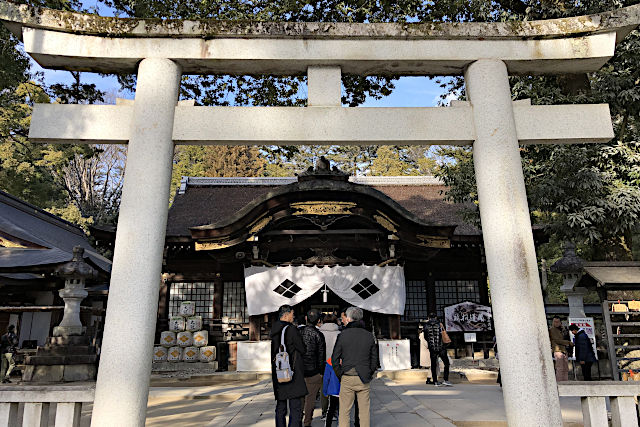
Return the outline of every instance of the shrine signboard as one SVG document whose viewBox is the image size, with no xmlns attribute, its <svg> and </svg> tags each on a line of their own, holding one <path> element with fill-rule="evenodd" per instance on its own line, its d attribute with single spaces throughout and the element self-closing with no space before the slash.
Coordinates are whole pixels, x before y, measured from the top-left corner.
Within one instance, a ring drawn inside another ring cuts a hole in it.
<svg viewBox="0 0 640 427">
<path fill-rule="evenodd" d="M 492 312 L 491 307 L 467 301 L 444 308 L 445 318 L 445 329 L 450 332 L 470 332 L 487 331 L 492 330 L 491 322 L 492 318 Z"/>
</svg>

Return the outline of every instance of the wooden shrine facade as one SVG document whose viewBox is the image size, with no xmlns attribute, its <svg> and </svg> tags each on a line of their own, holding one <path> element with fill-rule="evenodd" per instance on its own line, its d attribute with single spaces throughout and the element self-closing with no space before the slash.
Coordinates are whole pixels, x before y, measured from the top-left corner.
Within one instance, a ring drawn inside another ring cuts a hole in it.
<svg viewBox="0 0 640 427">
<path fill-rule="evenodd" d="M 267 339 L 271 320 L 269 315 L 251 316 L 247 314 L 244 284 L 244 268 L 251 265 L 279 266 L 284 265 L 402 265 L 405 271 L 406 303 L 404 316 L 367 313 L 367 324 L 378 336 L 386 338 L 414 338 L 417 344 L 418 323 L 434 310 L 442 317 L 444 307 L 465 300 L 489 305 L 489 299 L 481 235 L 478 229 L 463 222 L 460 216 L 461 207 L 444 200 L 444 185 L 435 177 L 350 177 L 338 171 L 326 169 L 312 170 L 291 178 L 198 178 L 184 177 L 169 212 L 163 270 L 163 281 L 158 313 L 157 332 L 166 327 L 166 321 L 177 309 L 181 300 L 195 300 L 198 311 L 209 325 L 212 338 L 222 340 Z M 296 314 L 303 314 L 313 306 L 329 313 L 348 304 L 330 292 L 325 302 L 320 291 L 296 306 Z M 219 327 L 222 317 L 228 317 L 235 334 L 227 333 L 225 339 Z"/>
</svg>

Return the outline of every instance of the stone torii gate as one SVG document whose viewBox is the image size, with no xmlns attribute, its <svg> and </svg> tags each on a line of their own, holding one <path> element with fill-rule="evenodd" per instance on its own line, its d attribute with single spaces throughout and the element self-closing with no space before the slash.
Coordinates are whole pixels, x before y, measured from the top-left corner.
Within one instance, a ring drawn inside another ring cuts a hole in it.
<svg viewBox="0 0 640 427">
<path fill-rule="evenodd" d="M 583 73 L 598 70 L 614 53 L 616 44 L 640 23 L 640 5 L 598 15 L 544 21 L 497 23 L 356 24 L 346 23 L 278 23 L 117 19 L 0 3 L 0 20 L 24 42 L 24 50 L 45 68 L 112 73 L 138 73 L 134 103 L 126 105 L 36 105 L 29 138 L 45 143 L 129 143 L 101 360 L 98 375 L 92 426 L 144 426 L 173 155 L 175 144 L 440 144 L 473 145 L 482 227 L 502 369 L 507 418 L 510 426 L 555 426 L 562 425 L 558 394 L 551 356 L 518 144 L 607 142 L 614 136 L 607 105 L 532 106 L 526 101 L 512 102 L 508 74 Z M 242 74 L 308 75 L 308 107 L 197 107 L 177 103 L 182 74 Z M 458 102 L 447 108 L 343 108 L 340 101 L 341 73 L 411 75 L 464 75 L 469 102 Z"/>
</svg>

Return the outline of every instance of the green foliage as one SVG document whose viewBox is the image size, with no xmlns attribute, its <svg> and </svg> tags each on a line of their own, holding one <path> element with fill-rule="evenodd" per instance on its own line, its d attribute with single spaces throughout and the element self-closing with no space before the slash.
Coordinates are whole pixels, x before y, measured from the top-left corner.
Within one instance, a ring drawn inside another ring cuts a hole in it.
<svg viewBox="0 0 640 427">
<path fill-rule="evenodd" d="M 88 229 L 90 225 L 94 224 L 94 218 L 90 216 L 88 218 L 84 216 L 78 207 L 74 204 L 70 204 L 63 207 L 54 207 L 47 209 L 47 211 L 67 221 L 77 225 L 81 227 L 85 232 L 89 231 Z"/>
<path fill-rule="evenodd" d="M 609 103 L 615 132 L 615 138 L 608 144 L 576 145 L 534 145 L 521 148 L 522 163 L 533 222 L 546 225 L 550 234 L 561 240 L 569 240 L 588 246 L 583 255 L 588 259 L 626 259 L 631 256 L 632 236 L 638 231 L 640 212 L 640 33 L 636 30 L 618 45 L 615 56 L 598 72 L 587 75 L 557 76 L 529 76 L 511 77 L 511 86 L 514 99 L 530 98 L 534 104 Z M 438 153 L 443 160 L 436 173 L 451 187 L 447 192 L 448 199 L 462 203 L 474 202 L 477 208 L 464 211 L 465 219 L 478 225 L 477 197 L 472 154 L 468 148 L 442 147 Z M 534 3 L 523 9 L 524 2 L 497 2 L 504 10 L 498 16 L 502 19 L 540 19 L 592 13 L 625 5 L 617 2 L 587 2 L 576 4 L 572 2 Z M 443 83 L 450 91 L 464 97 L 462 78 Z"/>
<path fill-rule="evenodd" d="M 413 176 L 424 175 L 431 175 L 436 165 L 436 161 L 429 156 L 429 148 L 414 146 L 380 146 L 376 152 L 376 156 L 372 161 L 370 174 L 380 176 L 396 176 L 409 175 Z"/>
<path fill-rule="evenodd" d="M 267 163 L 257 147 L 247 146 L 198 146 L 186 145 L 177 147 L 174 156 L 171 187 L 171 197 L 173 198 L 183 176 L 226 177 L 232 177 L 241 176 L 246 177 L 267 176 L 290 176 L 291 174 L 280 169 L 273 163 L 267 170 Z"/>
<path fill-rule="evenodd" d="M 119 198 L 119 189 L 111 185 L 117 165 L 112 164 L 110 169 L 101 169 L 97 166 L 104 150 L 81 145 L 44 145 L 30 142 L 27 137 L 33 103 L 50 103 L 52 96 L 56 102 L 69 103 L 91 103 L 103 101 L 103 94 L 93 85 L 81 83 L 80 73 L 73 73 L 74 82 L 70 85 L 56 84 L 47 89 L 35 81 L 36 75 L 32 75 L 28 59 L 18 48 L 18 41 L 1 25 L 0 30 L 0 57 L 3 65 L 0 71 L 0 188 L 37 206 L 59 212 L 80 225 L 84 225 L 92 216 L 106 222 L 106 218 L 115 220 Z M 57 9 L 74 10 L 81 7 L 80 1 L 42 1 L 30 3 L 36 6 L 44 6 Z M 101 191 L 109 197 L 95 197 Z M 108 212 L 104 209 L 109 204 Z"/>
<path fill-rule="evenodd" d="M 0 106 L 0 189 L 23 199 L 38 206 L 47 207 L 58 204 L 64 195 L 62 187 L 57 183 L 53 171 L 48 167 L 53 163 L 58 162 L 63 155 L 54 156 L 51 147 L 30 143 L 27 138 L 28 130 L 33 102 L 49 102 L 49 97 L 36 83 L 27 81 L 20 83 L 11 91 L 3 91 Z"/>
</svg>

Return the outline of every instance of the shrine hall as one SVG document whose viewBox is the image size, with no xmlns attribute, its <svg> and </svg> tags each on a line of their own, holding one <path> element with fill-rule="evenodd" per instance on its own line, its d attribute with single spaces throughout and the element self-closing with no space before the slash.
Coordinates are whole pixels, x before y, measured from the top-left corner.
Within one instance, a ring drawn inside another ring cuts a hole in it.
<svg viewBox="0 0 640 427">
<path fill-rule="evenodd" d="M 271 323 L 279 305 L 292 304 L 303 322 L 306 311 L 314 307 L 325 313 L 337 312 L 351 305 L 364 308 L 366 327 L 380 339 L 410 339 L 411 365 L 417 368 L 419 361 L 419 326 L 431 311 L 443 318 L 445 307 L 466 301 L 490 306 L 485 260 L 480 229 L 462 221 L 462 210 L 474 207 L 456 204 L 445 200 L 446 188 L 438 178 L 431 176 L 350 176 L 334 168 L 309 169 L 295 177 L 273 178 L 242 178 L 183 177 L 169 211 L 156 335 L 167 328 L 167 320 L 177 313 L 181 301 L 193 301 L 213 341 L 267 341 Z M 456 350 L 465 348 L 462 333 L 451 332 Z M 488 329 L 478 340 L 490 340 L 495 332 Z M 543 232 L 534 229 L 536 243 L 545 238 Z M 92 233 L 100 239 L 100 229 Z"/>
</svg>

